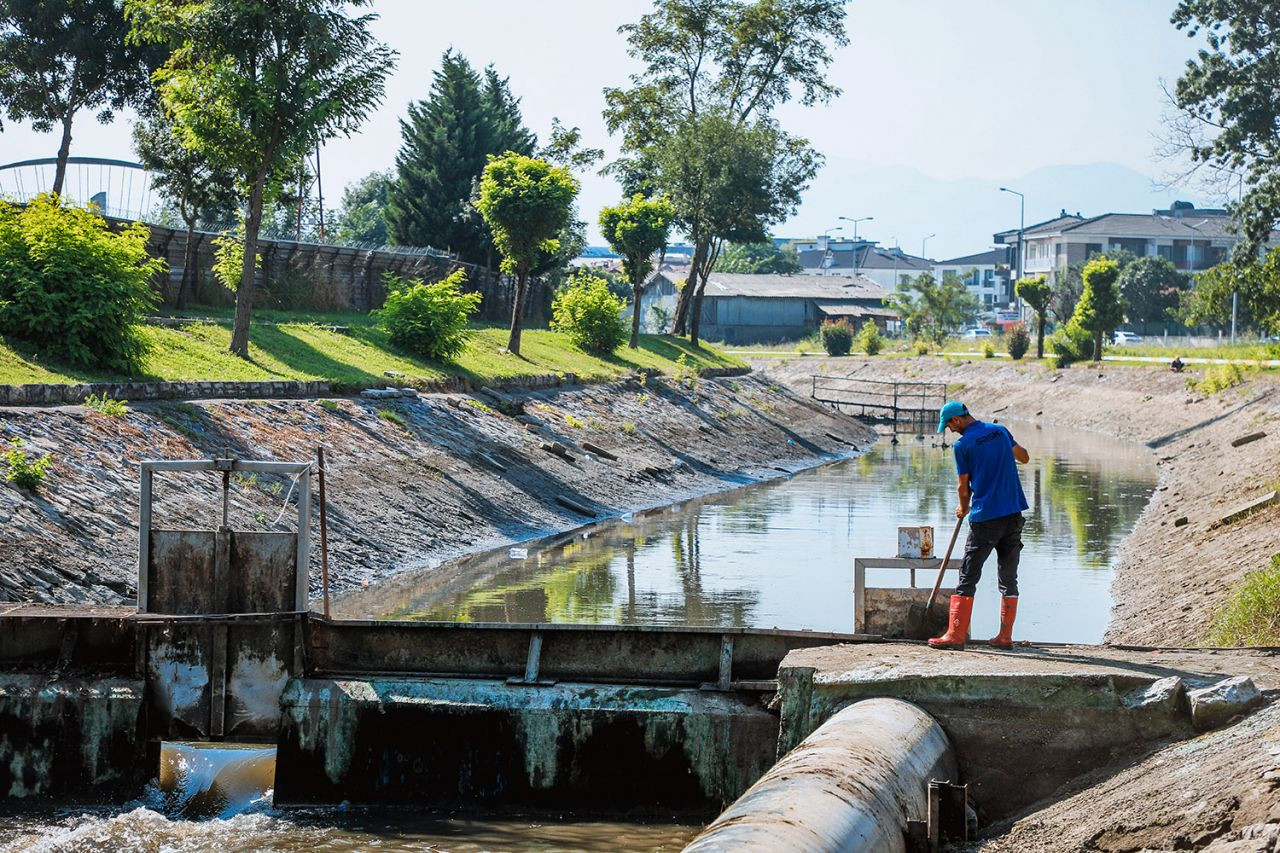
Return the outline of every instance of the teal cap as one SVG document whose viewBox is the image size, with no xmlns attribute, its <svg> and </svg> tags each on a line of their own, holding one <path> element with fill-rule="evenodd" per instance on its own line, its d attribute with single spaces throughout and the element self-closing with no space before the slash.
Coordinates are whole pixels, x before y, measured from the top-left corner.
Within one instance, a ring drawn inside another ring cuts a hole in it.
<svg viewBox="0 0 1280 853">
<path fill-rule="evenodd" d="M 956 401 L 950 401 L 945 404 L 940 411 L 937 433 L 945 432 L 947 421 L 953 417 L 969 415 L 967 407 L 962 402 Z"/>
</svg>

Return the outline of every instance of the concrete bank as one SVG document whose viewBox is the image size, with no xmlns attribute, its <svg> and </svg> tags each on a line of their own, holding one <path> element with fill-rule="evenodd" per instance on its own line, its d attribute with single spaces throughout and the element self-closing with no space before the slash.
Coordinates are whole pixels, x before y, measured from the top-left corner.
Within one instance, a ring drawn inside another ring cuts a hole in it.
<svg viewBox="0 0 1280 853">
<path fill-rule="evenodd" d="M 53 463 L 45 484 L 33 494 L 0 481 L 0 600 L 85 604 L 123 602 L 134 598 L 139 461 L 233 455 L 242 458 L 310 460 L 321 445 L 326 452 L 330 570 L 335 591 L 360 588 L 405 568 L 429 567 L 451 558 L 642 508 L 673 502 L 806 467 L 869 444 L 873 433 L 851 419 L 822 409 L 768 380 L 749 376 L 683 383 L 652 377 L 596 386 L 371 399 L 361 397 L 131 404 L 129 414 L 115 419 L 76 406 L 0 408 L 0 439 L 21 438 L 31 454 L 52 453 Z M 239 530 L 286 530 L 298 498 L 288 477 L 262 475 L 231 478 L 230 525 Z M 156 526 L 195 529 L 216 526 L 220 484 L 214 476 L 188 474 L 156 480 Z M 311 576 L 319 577 L 317 552 Z"/>
<path fill-rule="evenodd" d="M 1112 588 L 1114 601 L 1107 641 L 1155 647 L 1203 644 L 1214 615 L 1247 573 L 1264 568 L 1280 546 L 1273 531 L 1280 522 L 1280 504 L 1274 501 L 1249 510 L 1251 504 L 1272 495 L 1280 478 L 1280 378 L 1259 374 L 1240 385 L 1208 396 L 1187 388 L 1201 373 L 1190 369 L 1181 374 L 1159 369 L 1108 364 L 1102 369 L 1085 364 L 1058 372 L 1041 363 L 906 357 L 874 358 L 759 360 L 757 369 L 807 395 L 811 376 L 817 373 L 893 381 L 947 382 L 949 395 L 969 404 L 978 418 L 1008 421 L 1016 437 L 1035 454 L 1035 429 L 1043 424 L 1089 430 L 1134 443 L 1132 452 L 1155 454 L 1160 475 L 1158 488 L 1131 535 L 1123 543 Z"/>
</svg>

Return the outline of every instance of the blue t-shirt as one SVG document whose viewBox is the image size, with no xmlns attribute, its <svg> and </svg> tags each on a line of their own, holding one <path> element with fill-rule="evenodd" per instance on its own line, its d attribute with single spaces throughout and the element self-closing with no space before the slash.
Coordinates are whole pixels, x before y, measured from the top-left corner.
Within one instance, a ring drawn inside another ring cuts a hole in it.
<svg viewBox="0 0 1280 853">
<path fill-rule="evenodd" d="M 972 491 L 970 521 L 975 522 L 996 519 L 1029 509 L 1018 475 L 1012 449 L 1017 444 L 1010 432 L 1003 426 L 975 420 L 953 445 L 957 474 L 970 476 L 970 486 Z"/>
</svg>

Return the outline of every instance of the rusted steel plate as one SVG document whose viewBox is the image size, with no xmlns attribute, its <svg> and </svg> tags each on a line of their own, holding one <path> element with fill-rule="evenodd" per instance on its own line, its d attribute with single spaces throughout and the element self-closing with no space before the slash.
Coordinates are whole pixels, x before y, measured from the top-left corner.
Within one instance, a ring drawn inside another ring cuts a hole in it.
<svg viewBox="0 0 1280 853">
<path fill-rule="evenodd" d="M 150 567 L 146 586 L 148 597 L 147 610 L 156 613 L 178 613 L 199 614 L 219 612 L 223 609 L 215 599 L 215 532 L 153 529 L 150 535 Z"/>
<path fill-rule="evenodd" d="M 225 612 L 238 613 L 285 612 L 293 609 L 297 537 L 295 533 L 233 531 L 231 538 L 230 578 L 228 588 L 229 598 Z"/>
</svg>

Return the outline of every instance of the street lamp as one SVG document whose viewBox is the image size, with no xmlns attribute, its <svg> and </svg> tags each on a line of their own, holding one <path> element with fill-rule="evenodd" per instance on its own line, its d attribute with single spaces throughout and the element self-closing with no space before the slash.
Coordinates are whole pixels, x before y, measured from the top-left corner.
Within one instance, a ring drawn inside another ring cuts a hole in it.
<svg viewBox="0 0 1280 853">
<path fill-rule="evenodd" d="M 921 258 L 927 258 L 926 250 L 927 246 L 927 241 L 937 234 L 931 234 L 923 238 L 922 241 Z"/>
<path fill-rule="evenodd" d="M 1017 281 L 1023 277 L 1023 234 L 1025 227 L 1025 197 L 1023 193 L 1004 187 L 1000 187 L 999 191 L 1010 193 L 1018 196 L 1020 200 L 1020 221 L 1017 248 Z"/>
<path fill-rule="evenodd" d="M 829 237 L 830 232 L 835 231 L 839 231 L 843 230 L 842 226 L 838 226 L 826 229 L 822 232 L 822 236 Z"/>
<path fill-rule="evenodd" d="M 858 223 L 862 221 L 869 221 L 874 219 L 874 216 L 869 216 L 854 218 L 839 215 L 838 220 L 849 221 L 853 223 L 854 231 L 853 238 L 856 242 L 858 239 Z"/>
</svg>

